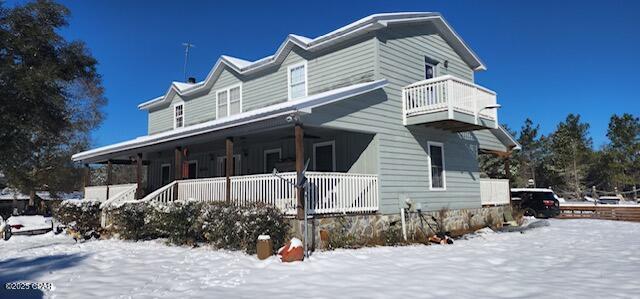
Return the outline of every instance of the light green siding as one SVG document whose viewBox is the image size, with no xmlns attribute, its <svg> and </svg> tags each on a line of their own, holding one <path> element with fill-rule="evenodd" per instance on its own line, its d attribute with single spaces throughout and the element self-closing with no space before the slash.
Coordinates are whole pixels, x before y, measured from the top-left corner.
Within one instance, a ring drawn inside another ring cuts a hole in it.
<svg viewBox="0 0 640 299">
<path fill-rule="evenodd" d="M 420 26 L 401 26 L 391 30 L 382 31 L 379 35 L 382 45 L 379 49 L 380 55 L 380 72 L 386 75 L 389 80 L 401 82 L 411 79 L 412 83 L 424 79 L 424 65 L 425 57 L 439 62 L 436 66 L 436 75 L 452 75 L 471 82 L 475 79 L 473 71 L 442 38 L 431 25 L 422 25 Z M 448 67 L 445 67 L 445 61 L 448 61 Z"/>
<path fill-rule="evenodd" d="M 478 141 L 480 149 L 493 151 L 506 152 L 509 150 L 490 130 L 479 130 L 472 133 L 474 138 Z"/>
<path fill-rule="evenodd" d="M 455 133 L 418 126 L 404 127 L 402 123 L 401 90 L 404 86 L 424 79 L 424 55 L 443 62 L 438 65 L 438 75 L 450 74 L 469 80 L 473 80 L 473 72 L 444 41 L 427 26 L 421 28 L 405 27 L 383 31 L 380 35 L 376 50 L 378 54 L 376 79 L 386 79 L 390 82 L 384 89 L 315 109 L 312 114 L 305 118 L 305 123 L 323 126 L 370 132 L 376 133 L 378 170 L 380 182 L 380 209 L 382 213 L 399 213 L 399 198 L 405 195 L 422 204 L 424 210 L 436 210 L 444 207 L 454 209 L 480 207 L 479 176 L 477 158 L 477 140 L 469 133 Z M 429 191 L 429 175 L 427 145 L 428 140 L 444 143 L 446 180 L 446 191 Z M 449 68 L 444 68 L 444 60 L 449 60 Z"/>
<path fill-rule="evenodd" d="M 164 105 L 166 106 L 150 109 L 148 115 L 148 133 L 149 135 L 173 129 L 173 123 L 171 107 L 170 105 Z"/>
<path fill-rule="evenodd" d="M 216 115 L 216 91 L 242 82 L 242 111 L 248 111 L 286 101 L 288 97 L 287 74 L 288 66 L 307 60 L 307 69 L 308 91 L 309 95 L 349 85 L 373 80 L 375 57 L 376 40 L 370 36 L 344 45 L 339 49 L 327 53 L 307 54 L 301 54 L 302 50 L 295 48 L 289 52 L 281 64 L 248 76 L 242 76 L 231 70 L 225 68 L 209 90 L 182 99 L 185 103 L 185 122 L 187 126 L 215 119 Z M 166 104 L 161 107 L 149 110 L 149 135 L 173 129 L 172 104 Z M 172 103 L 181 99 L 176 96 Z"/>
<path fill-rule="evenodd" d="M 375 53 L 376 39 L 372 37 L 366 37 L 366 38 L 344 46 L 340 49 L 321 55 L 309 60 L 308 64 L 309 94 L 313 94 L 354 84 L 373 80 L 375 64 Z"/>
<path fill-rule="evenodd" d="M 389 82 L 385 88 L 313 109 L 312 113 L 302 117 L 304 124 L 310 128 L 336 129 L 333 134 L 305 139 L 305 156 L 312 159 L 313 143 L 335 139 L 337 171 L 360 173 L 375 173 L 379 174 L 380 212 L 386 214 L 399 212 L 399 198 L 406 196 L 421 204 L 424 210 L 475 208 L 480 207 L 480 189 L 477 157 L 478 147 L 497 150 L 505 149 L 503 144 L 488 130 L 474 132 L 454 133 L 418 125 L 404 126 L 402 120 L 401 89 L 405 86 L 424 79 L 424 57 L 437 62 L 436 75 L 452 75 L 470 81 L 474 81 L 474 72 L 438 34 L 431 25 L 405 25 L 390 27 L 346 44 L 329 52 L 310 54 L 294 48 L 280 64 L 248 76 L 243 76 L 225 68 L 209 91 L 185 99 L 185 118 L 188 125 L 215 118 L 215 91 L 242 82 L 243 112 L 287 101 L 287 66 L 307 60 L 308 93 L 313 94 L 357 83 L 385 78 Z M 283 159 L 295 157 L 291 133 L 284 133 L 267 140 L 255 141 L 249 138 L 236 143 L 236 152 L 242 154 L 242 174 L 264 173 L 263 150 L 281 147 Z M 446 191 L 429 191 L 428 141 L 444 143 Z M 215 158 L 224 154 L 223 142 L 219 141 L 200 150 L 192 149 L 194 159 L 199 159 L 199 176 L 215 176 Z M 161 108 L 149 112 L 149 134 L 173 128 L 171 114 L 164 115 Z M 152 163 L 150 179 L 152 185 L 159 182 L 159 168 L 163 157 Z"/>
</svg>

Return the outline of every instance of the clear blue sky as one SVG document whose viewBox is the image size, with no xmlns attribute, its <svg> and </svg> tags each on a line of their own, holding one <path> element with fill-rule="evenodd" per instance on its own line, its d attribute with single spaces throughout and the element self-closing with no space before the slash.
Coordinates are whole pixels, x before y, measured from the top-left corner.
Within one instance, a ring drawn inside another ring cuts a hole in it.
<svg viewBox="0 0 640 299">
<path fill-rule="evenodd" d="M 182 42 L 188 41 L 194 44 L 188 73 L 201 81 L 221 54 L 252 60 L 272 54 L 289 33 L 316 37 L 372 13 L 406 11 L 436 11 L 441 13 L 489 67 L 476 75 L 476 82 L 496 91 L 503 107 L 500 111 L 501 122 L 518 129 L 528 116 L 541 126 L 546 135 L 569 113 L 579 113 L 590 124 L 595 148 L 606 142 L 607 122 L 613 113 L 629 112 L 640 116 L 640 1 L 528 1 L 283 1 L 237 1 L 208 1 L 62 1 L 72 10 L 71 25 L 62 32 L 67 38 L 84 40 L 97 59 L 109 102 L 105 110 L 107 116 L 103 124 L 94 134 L 94 145 L 104 145 L 146 134 L 147 119 L 145 113 L 136 109 L 137 104 L 165 93 L 171 81 L 182 80 L 183 52 Z"/>
</svg>

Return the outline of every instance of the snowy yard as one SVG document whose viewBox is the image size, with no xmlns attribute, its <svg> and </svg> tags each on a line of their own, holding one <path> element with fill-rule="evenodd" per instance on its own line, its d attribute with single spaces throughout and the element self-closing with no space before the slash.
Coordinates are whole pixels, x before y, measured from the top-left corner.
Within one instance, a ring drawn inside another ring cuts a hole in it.
<svg viewBox="0 0 640 299">
<path fill-rule="evenodd" d="M 405 297 L 504 298 L 541 297 L 564 298 L 590 297 L 627 298 L 640 296 L 640 223 L 587 220 L 551 220 L 551 226 L 539 228 L 520 233 L 483 234 L 468 240 L 461 240 L 450 246 L 385 247 L 315 253 L 311 259 L 302 263 L 284 264 L 275 259 L 261 261 L 241 253 L 216 251 L 209 248 L 194 249 L 164 245 L 160 242 L 93 241 L 79 244 L 65 236 L 44 235 L 32 237 L 18 236 L 6 242 L 0 240 L 0 280 L 3 286 L 8 281 L 51 282 L 55 289 L 43 292 L 45 297 L 74 298 L 132 297 L 137 298 L 166 297 L 249 298 L 259 295 L 271 298 L 298 295 L 309 298 L 331 297 L 350 298 L 361 297 L 390 298 Z M 0 298 L 14 297 L 22 292 L 1 290 Z"/>
</svg>

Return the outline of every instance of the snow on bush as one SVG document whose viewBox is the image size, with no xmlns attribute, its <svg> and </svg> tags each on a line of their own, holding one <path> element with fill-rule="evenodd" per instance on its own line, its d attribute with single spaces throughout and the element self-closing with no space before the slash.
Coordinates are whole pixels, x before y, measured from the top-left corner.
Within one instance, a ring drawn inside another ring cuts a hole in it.
<svg viewBox="0 0 640 299">
<path fill-rule="evenodd" d="M 160 212 L 156 214 L 159 222 L 159 227 L 163 234 L 166 234 L 169 242 L 173 244 L 180 245 L 186 244 L 189 245 L 193 245 L 197 242 L 203 241 L 201 226 L 196 222 L 201 212 L 203 203 L 194 201 L 177 201 L 169 204 L 163 211 L 161 207 L 155 211 Z"/>
<path fill-rule="evenodd" d="M 158 222 L 156 220 L 158 212 L 153 206 L 146 203 L 138 202 L 132 202 L 116 207 L 111 207 L 107 212 L 110 217 L 111 225 L 109 228 L 110 231 L 118 234 L 120 238 L 131 240 L 147 240 L 165 236 L 160 231 Z"/>
<path fill-rule="evenodd" d="M 216 203 L 208 203 L 203 208 L 203 212 L 199 220 L 205 239 L 214 246 L 218 248 L 234 250 L 243 250 L 250 254 L 256 253 L 256 241 L 260 235 L 269 235 L 274 244 L 274 248 L 278 248 L 284 244 L 286 234 L 288 230 L 288 225 L 279 210 L 273 207 L 262 204 L 255 204 L 247 206 L 238 206 L 221 202 Z"/>
<path fill-rule="evenodd" d="M 166 238 L 170 243 L 178 245 L 194 245 L 199 242 L 208 242 L 216 248 L 234 250 L 243 250 L 251 254 L 256 253 L 256 241 L 260 235 L 269 235 L 276 249 L 283 245 L 288 229 L 288 225 L 279 210 L 273 207 L 261 204 L 239 206 L 222 202 L 210 202 L 181 201 L 170 203 L 166 205 L 157 205 L 131 202 L 111 209 L 107 212 L 113 220 L 110 229 L 124 239 L 137 240 L 142 240 L 158 238 Z"/>
<path fill-rule="evenodd" d="M 54 218 L 58 220 L 61 223 L 83 235 L 92 231 L 96 231 L 100 230 L 100 206 L 101 202 L 90 200 L 65 200 L 54 210 Z"/>
</svg>

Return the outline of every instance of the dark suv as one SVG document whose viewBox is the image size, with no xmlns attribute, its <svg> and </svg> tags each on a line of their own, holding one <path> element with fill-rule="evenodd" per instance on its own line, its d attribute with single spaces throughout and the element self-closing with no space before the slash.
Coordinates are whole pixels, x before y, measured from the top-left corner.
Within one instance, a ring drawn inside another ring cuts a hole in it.
<svg viewBox="0 0 640 299">
<path fill-rule="evenodd" d="M 511 189 L 511 195 L 513 204 L 519 206 L 523 211 L 525 216 L 532 216 L 546 218 L 554 217 L 560 214 L 559 202 L 555 195 L 551 189 L 525 188 L 520 189 Z"/>
</svg>

